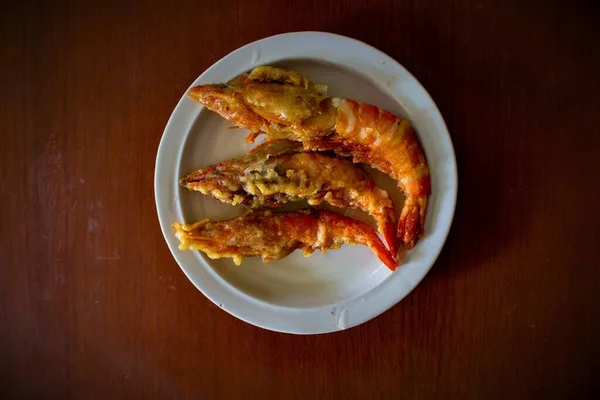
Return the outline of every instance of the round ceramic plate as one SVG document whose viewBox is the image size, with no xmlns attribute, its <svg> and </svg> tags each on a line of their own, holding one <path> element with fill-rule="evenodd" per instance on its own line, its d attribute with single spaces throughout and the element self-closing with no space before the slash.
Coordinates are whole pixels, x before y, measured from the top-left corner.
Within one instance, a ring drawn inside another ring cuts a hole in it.
<svg viewBox="0 0 600 400">
<path fill-rule="evenodd" d="M 185 92 L 168 121 L 158 151 L 155 174 L 155 194 L 160 225 L 171 252 L 186 275 L 205 296 L 229 313 L 247 322 L 270 330 L 302 334 L 326 333 L 352 327 L 371 319 L 400 301 L 422 280 L 437 258 L 448 234 L 454 214 L 457 190 L 457 174 L 453 146 L 443 119 L 428 93 L 410 73 L 393 59 L 376 49 L 356 40 L 332 34 L 315 32 L 300 32 L 273 36 L 247 45 L 229 54 L 204 72 L 192 85 L 224 82 L 259 65 L 277 65 L 296 71 L 319 83 L 328 85 L 328 95 L 349 98 L 376 105 L 411 120 L 425 152 L 431 172 L 432 184 L 424 236 L 406 256 L 396 271 L 391 273 L 366 246 L 345 246 L 324 255 L 318 252 L 306 259 L 299 250 L 281 260 L 264 264 L 259 257 L 245 258 L 239 267 L 230 259 L 211 260 L 200 252 L 178 250 L 178 241 L 169 227 L 176 221 L 188 223 L 207 218 L 230 218 L 241 214 L 243 210 L 178 186 L 178 180 L 190 172 L 220 161 L 243 155 L 254 146 L 243 142 L 248 131 L 241 129 L 227 129 L 231 124 L 187 97 Z M 389 192 L 399 212 L 403 201 L 402 193 L 388 177 L 374 173 L 377 182 Z M 373 223 L 368 217 L 359 212 L 336 209 L 341 213 Z"/>
</svg>

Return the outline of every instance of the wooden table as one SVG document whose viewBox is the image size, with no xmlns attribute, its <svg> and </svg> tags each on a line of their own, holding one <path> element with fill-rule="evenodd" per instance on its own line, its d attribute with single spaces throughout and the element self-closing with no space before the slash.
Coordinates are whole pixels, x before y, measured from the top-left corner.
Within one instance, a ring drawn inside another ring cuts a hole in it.
<svg viewBox="0 0 600 400">
<path fill-rule="evenodd" d="M 599 390 L 600 331 L 599 327 L 600 161 L 599 8 L 591 2 L 405 1 L 367 1 L 251 2 L 222 0 L 149 3 L 124 1 L 91 5 L 81 1 L 28 3 L 13 1 L 2 6 L 2 84 L 0 178 L 3 187 L 0 206 L 0 397 L 58 398 L 347 399 L 451 399 L 586 398 Z M 241 45 L 277 33 L 303 30 L 331 31 L 360 39 L 390 54 L 411 71 L 431 93 L 449 125 L 459 164 L 459 197 L 455 220 L 444 250 L 427 278 L 402 302 L 376 319 L 348 331 L 318 336 L 295 336 L 266 331 L 241 322 L 213 305 L 186 279 L 166 247 L 157 220 L 153 191 L 154 162 L 161 135 L 171 111 L 188 85 L 211 64 Z"/>
</svg>

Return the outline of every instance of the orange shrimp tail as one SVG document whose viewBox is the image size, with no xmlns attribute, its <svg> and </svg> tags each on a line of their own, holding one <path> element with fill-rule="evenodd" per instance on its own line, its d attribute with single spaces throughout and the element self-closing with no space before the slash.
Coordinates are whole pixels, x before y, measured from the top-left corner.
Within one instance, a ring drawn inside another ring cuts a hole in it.
<svg viewBox="0 0 600 400">
<path fill-rule="evenodd" d="M 373 229 L 367 224 L 360 221 L 345 217 L 333 212 L 325 210 L 320 210 L 320 220 L 339 237 L 349 238 L 353 241 L 363 244 L 369 247 L 373 252 L 391 271 L 395 271 L 397 264 L 395 258 L 392 254 L 381 241 Z"/>
<path fill-rule="evenodd" d="M 381 232 L 388 247 L 393 256 L 398 253 L 399 247 L 399 241 L 397 235 L 396 228 L 393 220 L 387 220 L 383 222 L 378 222 L 378 224 L 381 228 Z"/>
<path fill-rule="evenodd" d="M 385 247 L 382 242 L 374 242 L 369 245 L 370 248 L 376 255 L 391 271 L 395 271 L 397 267 L 397 263 L 395 259 L 389 251 Z"/>
<path fill-rule="evenodd" d="M 422 197 L 408 197 L 406 200 L 399 220 L 397 234 L 407 248 L 413 248 L 423 233 L 424 227 L 425 215 L 427 207 L 427 196 Z"/>
</svg>

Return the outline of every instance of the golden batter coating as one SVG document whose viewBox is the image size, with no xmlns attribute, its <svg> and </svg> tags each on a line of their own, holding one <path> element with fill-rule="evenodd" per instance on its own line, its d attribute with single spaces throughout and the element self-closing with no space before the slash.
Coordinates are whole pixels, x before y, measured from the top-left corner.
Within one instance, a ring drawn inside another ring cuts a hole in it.
<svg viewBox="0 0 600 400">
<path fill-rule="evenodd" d="M 363 210 L 369 214 L 376 220 L 380 232 L 393 252 L 397 251 L 395 228 L 395 216 L 393 204 L 386 191 L 378 188 L 372 178 L 361 169 L 350 162 L 324 153 L 306 152 L 301 143 L 288 140 L 276 140 L 259 146 L 243 157 L 226 161 L 197 171 L 181 179 L 180 183 L 187 188 L 211 195 L 216 199 L 234 205 L 241 204 L 251 208 L 258 208 L 267 206 L 276 207 L 291 201 L 308 200 L 309 205 L 317 205 L 324 201 L 336 207 L 346 207 Z"/>
<path fill-rule="evenodd" d="M 283 258 L 297 249 L 302 249 L 306 257 L 320 249 L 324 254 L 327 250 L 340 248 L 344 244 L 360 244 L 368 246 L 388 268 L 395 271 L 396 265 L 394 257 L 385 247 L 373 229 L 366 223 L 325 210 L 305 209 L 291 212 L 275 213 L 268 211 L 251 211 L 234 219 L 218 221 L 206 220 L 187 225 L 176 223 L 171 227 L 180 241 L 179 248 L 183 250 L 189 249 L 202 251 L 211 259 L 232 258 L 238 266 L 243 257 L 261 256 L 264 262 Z"/>
<path fill-rule="evenodd" d="M 253 130 L 247 140 L 252 141 L 262 132 L 266 133 L 269 139 L 289 139 L 301 141 L 307 150 L 331 150 L 342 156 L 349 156 L 356 162 L 369 164 L 394 178 L 406 197 L 398 225 L 397 235 L 407 247 L 412 248 L 423 234 L 428 197 L 431 191 L 430 175 L 424 153 L 408 121 L 378 107 L 351 100 L 327 97 L 324 86 L 314 84 L 306 78 L 300 79 L 297 73 L 271 67 L 264 66 L 235 78 L 225 85 L 203 85 L 190 89 L 189 96 L 238 126 Z"/>
</svg>

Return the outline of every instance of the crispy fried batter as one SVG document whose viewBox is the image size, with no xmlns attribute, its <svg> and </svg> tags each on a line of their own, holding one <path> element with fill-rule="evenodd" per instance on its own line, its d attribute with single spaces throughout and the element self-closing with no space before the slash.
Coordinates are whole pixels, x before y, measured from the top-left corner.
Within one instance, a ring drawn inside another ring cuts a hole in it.
<svg viewBox="0 0 600 400">
<path fill-rule="evenodd" d="M 306 257 L 320 249 L 324 254 L 327 250 L 340 248 L 344 244 L 360 244 L 368 246 L 389 269 L 393 270 L 397 267 L 394 258 L 385 247 L 375 232 L 368 224 L 324 210 L 305 209 L 292 212 L 274 213 L 267 211 L 252 211 L 231 220 L 217 221 L 206 220 L 187 225 L 176 223 L 172 227 L 180 243 L 180 250 L 189 249 L 203 251 L 209 258 L 232 258 L 238 266 L 244 256 L 261 256 L 264 262 L 280 259 L 297 249 L 302 249 Z"/>
<path fill-rule="evenodd" d="M 410 126 L 409 122 L 375 106 L 365 104 L 351 100 L 327 97 L 324 91 L 307 79 L 301 80 L 295 73 L 272 67 L 259 67 L 260 70 L 238 76 L 226 85 L 204 85 L 190 89 L 189 96 L 239 126 L 253 130 L 247 140 L 253 141 L 263 130 L 270 139 L 283 138 L 301 141 L 308 150 L 331 150 L 340 155 L 352 157 L 354 162 L 366 163 L 394 177 L 407 199 L 402 210 L 397 233 L 405 245 L 410 248 L 414 246 L 423 233 L 428 196 L 431 190 L 429 171 L 423 150 Z"/>
<path fill-rule="evenodd" d="M 253 208 L 268 206 L 276 207 L 288 202 L 307 199 L 310 205 L 317 205 L 324 201 L 336 207 L 346 207 L 363 210 L 371 215 L 377 222 L 381 233 L 392 251 L 396 251 L 395 217 L 393 204 L 385 191 L 377 187 L 371 177 L 361 169 L 350 162 L 325 154 L 305 151 L 301 143 L 287 140 L 276 140 L 257 147 L 244 157 L 223 162 L 195 172 L 182 179 L 180 183 L 187 188 L 211 195 L 218 200 L 235 205 L 240 204 Z"/>
</svg>

